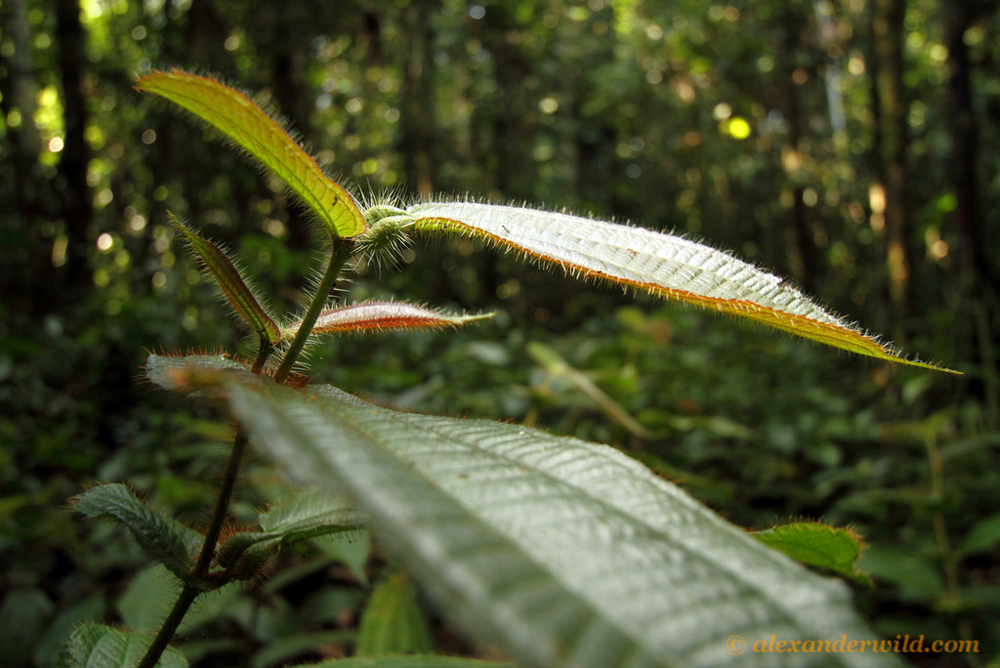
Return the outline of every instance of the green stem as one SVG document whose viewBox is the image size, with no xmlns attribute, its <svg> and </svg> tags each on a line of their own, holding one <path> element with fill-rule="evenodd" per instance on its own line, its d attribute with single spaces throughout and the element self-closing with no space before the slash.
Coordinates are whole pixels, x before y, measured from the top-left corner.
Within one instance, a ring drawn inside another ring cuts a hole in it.
<svg viewBox="0 0 1000 668">
<path fill-rule="evenodd" d="M 259 375 L 272 351 L 273 347 L 271 343 L 263 336 L 261 336 L 257 355 L 256 357 L 251 370 L 254 375 Z"/>
<path fill-rule="evenodd" d="M 346 261 L 350 256 L 354 246 L 353 239 L 346 239 L 338 238 L 333 241 L 334 245 L 327 268 L 319 284 L 308 309 L 300 324 L 295 336 L 290 344 L 274 377 L 275 382 L 279 384 L 283 383 L 296 361 L 308 338 L 316 321 L 321 313 Z"/>
<path fill-rule="evenodd" d="M 187 612 L 202 590 L 192 582 L 204 581 L 208 578 L 211 565 L 235 486 L 248 441 L 244 428 L 238 427 L 216 505 L 199 557 L 192 571 L 192 581 L 185 583 L 179 597 L 140 664 L 138 668 L 154 668 L 175 634 Z M 282 383 L 292 368 L 329 296 L 353 248 L 353 241 L 348 239 L 336 239 L 329 263 L 305 316 L 296 335 L 286 351 L 275 377 L 277 383 Z M 254 374 L 259 374 L 273 349 L 269 342 L 262 338 L 252 369 Z"/>
<path fill-rule="evenodd" d="M 248 442 L 248 438 L 243 428 L 239 427 L 235 436 L 232 450 L 220 490 L 219 496 L 211 522 L 208 529 L 201 553 L 192 573 L 195 579 L 202 580 L 207 576 L 220 534 L 227 514 L 228 508 L 237 479 L 243 456 Z"/>
<path fill-rule="evenodd" d="M 237 431 L 215 509 L 198 559 L 192 572 L 194 581 L 203 581 L 207 577 L 225 519 L 248 441 L 245 431 L 240 427 Z M 154 668 L 173 637 L 192 603 L 202 593 L 201 589 L 190 583 L 185 583 L 180 595 L 138 668 Z"/>
<path fill-rule="evenodd" d="M 166 649 L 181 623 L 188 609 L 201 592 L 198 588 L 191 584 L 185 583 L 181 593 L 171 612 L 161 627 L 159 632 L 137 668 L 155 668 L 162 654 Z"/>
<path fill-rule="evenodd" d="M 239 428 L 236 434 L 212 520 L 196 564 L 192 571 L 193 581 L 204 580 L 208 574 L 235 485 L 248 440 L 243 428 Z M 203 590 L 190 582 L 186 582 L 178 598 L 138 668 L 154 668 L 175 634 L 190 607 Z M 256 375 L 266 362 L 273 348 L 267 340 L 262 338 L 253 366 L 253 371 Z"/>
</svg>

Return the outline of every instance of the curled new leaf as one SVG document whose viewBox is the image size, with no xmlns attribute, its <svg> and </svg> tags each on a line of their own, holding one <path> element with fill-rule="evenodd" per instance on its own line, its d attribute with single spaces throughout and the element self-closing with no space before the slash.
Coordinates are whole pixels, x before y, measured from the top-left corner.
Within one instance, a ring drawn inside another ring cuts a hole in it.
<svg viewBox="0 0 1000 668">
<path fill-rule="evenodd" d="M 272 318 L 255 297 L 246 280 L 226 253 L 213 243 L 201 237 L 186 225 L 176 218 L 172 217 L 175 226 L 185 237 L 191 248 L 217 284 L 227 301 L 242 320 L 246 322 L 262 339 L 274 344 L 280 340 L 280 330 Z"/>
<path fill-rule="evenodd" d="M 778 277 L 722 251 L 674 235 L 565 214 L 519 207 L 463 202 L 425 202 L 408 207 L 405 212 L 415 217 L 415 229 L 457 233 L 479 238 L 533 257 L 587 278 L 601 279 L 754 321 L 805 338 L 848 351 L 903 364 L 948 371 L 927 363 L 905 359 L 895 350 L 841 317 L 834 315 Z"/>
<path fill-rule="evenodd" d="M 247 96 L 211 78 L 198 76 L 178 70 L 167 72 L 154 72 L 140 78 L 137 83 L 138 90 L 157 94 L 177 104 L 217 129 L 279 176 L 314 213 L 334 237 L 351 237 L 365 231 L 365 220 L 350 193 L 326 175 L 316 162 L 275 119 L 267 114 Z"/>
<path fill-rule="evenodd" d="M 492 317 L 493 313 L 477 315 L 452 315 L 428 308 L 403 302 L 368 301 L 346 306 L 329 309 L 320 314 L 312 330 L 313 334 L 322 334 L 344 332 L 366 332 L 396 329 L 435 329 L 460 326 L 473 321 Z M 291 338 L 296 334 L 299 328 L 299 323 L 293 323 L 285 332 L 285 336 Z"/>
</svg>

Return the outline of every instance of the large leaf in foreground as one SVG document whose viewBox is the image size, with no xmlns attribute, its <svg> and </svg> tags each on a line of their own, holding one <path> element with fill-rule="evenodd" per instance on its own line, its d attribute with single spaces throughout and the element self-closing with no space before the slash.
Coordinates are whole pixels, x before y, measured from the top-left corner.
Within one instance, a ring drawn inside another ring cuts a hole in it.
<svg viewBox="0 0 1000 668">
<path fill-rule="evenodd" d="M 720 519 L 676 487 L 610 447 L 553 436 L 519 426 L 406 414 L 372 406 L 332 388 L 310 388 L 311 399 L 285 389 L 232 385 L 231 405 L 261 446 L 296 480 L 347 488 L 371 514 L 373 529 L 438 603 L 469 631 L 499 641 L 519 661 L 532 665 L 630 666 L 723 664 L 731 661 L 726 638 L 740 634 L 752 648 L 754 641 L 814 639 L 871 638 L 851 609 L 849 591 L 842 583 L 817 576 Z M 883 654 L 798 654 L 791 659 L 800 664 L 842 665 L 887 662 Z M 749 665 L 774 665 L 775 655 L 748 653 L 739 659 Z"/>
<path fill-rule="evenodd" d="M 678 236 L 561 213 L 541 211 L 528 208 L 469 202 L 426 202 L 407 207 L 406 213 L 416 217 L 414 224 L 418 230 L 443 231 L 473 236 L 546 262 L 583 277 L 605 280 L 739 317 L 751 319 L 786 332 L 855 353 L 909 365 L 936 369 L 940 367 L 900 357 L 899 352 L 842 318 L 832 314 L 780 278 L 724 252 Z"/>
<path fill-rule="evenodd" d="M 180 70 L 153 72 L 140 78 L 136 85 L 138 90 L 159 95 L 180 106 L 214 127 L 280 177 L 311 209 L 333 236 L 349 237 L 362 233 L 365 228 L 364 218 L 354 200 L 346 190 L 327 176 L 315 161 L 276 120 L 269 116 L 247 96 L 211 78 L 194 75 Z"/>
</svg>

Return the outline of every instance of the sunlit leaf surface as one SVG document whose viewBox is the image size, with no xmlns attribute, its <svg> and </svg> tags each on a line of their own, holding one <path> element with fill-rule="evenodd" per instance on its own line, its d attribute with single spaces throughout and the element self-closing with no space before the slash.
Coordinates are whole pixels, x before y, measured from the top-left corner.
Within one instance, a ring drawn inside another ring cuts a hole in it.
<svg viewBox="0 0 1000 668">
<path fill-rule="evenodd" d="M 724 252 L 679 236 L 566 214 L 519 207 L 467 202 L 426 202 L 409 206 L 406 212 L 416 217 L 415 227 L 420 230 L 451 232 L 479 238 L 558 266 L 571 273 L 586 278 L 600 279 L 758 322 L 792 334 L 855 353 L 909 365 L 938 369 L 939 367 L 901 357 L 898 352 L 848 321 L 826 310 L 780 278 Z"/>
</svg>

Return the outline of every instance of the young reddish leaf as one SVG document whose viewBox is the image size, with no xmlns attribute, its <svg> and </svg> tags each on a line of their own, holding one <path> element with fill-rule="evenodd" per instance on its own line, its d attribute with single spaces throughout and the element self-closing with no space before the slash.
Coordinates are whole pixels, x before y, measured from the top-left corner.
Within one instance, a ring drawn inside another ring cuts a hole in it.
<svg viewBox="0 0 1000 668">
<path fill-rule="evenodd" d="M 492 317 L 493 313 L 478 315 L 452 315 L 432 309 L 403 302 L 369 301 L 330 309 L 322 312 L 312 330 L 313 334 L 321 334 L 343 332 L 365 332 L 395 329 L 433 329 L 461 326 L 469 322 Z M 283 332 L 289 338 L 293 337 L 299 329 L 299 323 L 294 323 Z"/>
<path fill-rule="evenodd" d="M 721 251 L 678 236 L 565 214 L 518 207 L 462 202 L 428 202 L 410 206 L 405 212 L 415 217 L 414 227 L 419 230 L 450 232 L 468 235 L 520 252 L 587 278 L 601 279 L 761 323 L 795 335 L 852 352 L 903 364 L 955 373 L 927 363 L 905 359 L 895 349 L 826 310 L 780 278 Z"/>
<path fill-rule="evenodd" d="M 352 237 L 364 231 L 365 223 L 362 213 L 349 193 L 326 175 L 316 162 L 275 119 L 269 116 L 247 96 L 211 78 L 198 76 L 178 70 L 167 72 L 154 72 L 138 79 L 137 90 L 159 95 L 182 107 L 217 129 L 275 173 L 309 206 L 334 237 Z"/>
<path fill-rule="evenodd" d="M 201 237 L 179 220 L 171 216 L 174 225 L 182 233 L 202 264 L 208 271 L 220 288 L 224 296 L 234 310 L 262 339 L 266 339 L 269 343 L 274 344 L 280 340 L 281 334 L 277 324 L 260 304 L 232 260 L 215 244 Z"/>
</svg>

